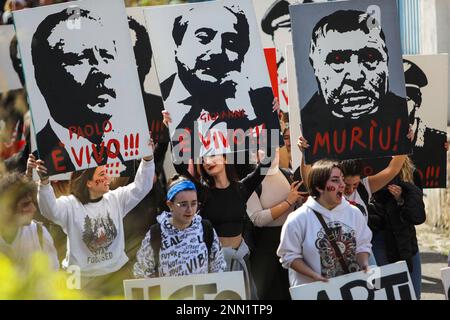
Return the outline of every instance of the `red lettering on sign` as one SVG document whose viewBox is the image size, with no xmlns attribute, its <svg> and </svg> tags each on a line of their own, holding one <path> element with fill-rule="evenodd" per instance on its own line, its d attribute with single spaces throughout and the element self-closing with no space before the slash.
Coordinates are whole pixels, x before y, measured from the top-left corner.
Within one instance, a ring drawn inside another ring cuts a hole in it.
<svg viewBox="0 0 450 320">
<path fill-rule="evenodd" d="M 54 167 L 56 171 L 64 171 L 66 170 L 66 166 L 64 165 L 59 165 L 61 164 L 59 163 L 64 161 L 64 156 L 62 156 L 62 150 L 53 150 L 51 154 Z"/>
<path fill-rule="evenodd" d="M 366 148 L 366 144 L 364 144 L 361 140 L 363 133 L 362 129 L 359 127 L 353 127 L 352 130 L 350 146 L 350 150 L 352 150 L 355 142 L 357 143 L 364 148 Z"/>
<path fill-rule="evenodd" d="M 319 144 L 322 148 L 325 144 L 326 146 L 328 155 L 330 152 L 330 141 L 328 132 L 325 132 L 323 136 L 322 135 L 319 131 L 318 133 L 317 131 L 316 136 L 313 150 L 313 154 L 314 156 L 317 152 L 317 151 Z"/>
</svg>

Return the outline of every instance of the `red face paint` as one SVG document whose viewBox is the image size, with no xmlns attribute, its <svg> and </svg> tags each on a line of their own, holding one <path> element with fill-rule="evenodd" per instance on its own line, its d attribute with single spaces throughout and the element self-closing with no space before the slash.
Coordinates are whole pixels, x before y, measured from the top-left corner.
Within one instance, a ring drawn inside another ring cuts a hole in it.
<svg viewBox="0 0 450 320">
<path fill-rule="evenodd" d="M 332 192 L 336 191 L 336 188 L 333 186 L 327 186 L 326 189 L 327 191 Z"/>
<path fill-rule="evenodd" d="M 97 187 L 99 184 L 104 184 L 106 182 L 106 178 L 102 178 L 104 179 L 98 179 L 94 181 Z"/>
</svg>

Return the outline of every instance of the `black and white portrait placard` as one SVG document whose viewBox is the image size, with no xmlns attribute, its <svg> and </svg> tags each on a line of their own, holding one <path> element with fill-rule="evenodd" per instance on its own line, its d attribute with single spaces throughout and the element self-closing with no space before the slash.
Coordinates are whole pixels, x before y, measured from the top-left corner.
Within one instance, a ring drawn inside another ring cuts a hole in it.
<svg viewBox="0 0 450 320">
<path fill-rule="evenodd" d="M 249 150 L 252 143 L 271 144 L 270 133 L 266 131 L 267 137 L 262 134 L 263 129 L 279 129 L 277 114 L 273 110 L 273 96 L 254 11 L 251 0 L 220 0 L 193 4 L 153 7 L 144 10 L 165 107 L 169 111 L 172 121 L 170 127 L 174 161 L 187 161 L 201 156 Z"/>
<path fill-rule="evenodd" d="M 0 27 L 0 93 L 1 93 L 22 88 L 20 77 L 22 76 L 22 72 L 20 68 L 20 57 L 17 48 L 17 41 L 15 34 L 14 26 L 10 25 L 4 25 Z"/>
<path fill-rule="evenodd" d="M 33 122 L 36 129 L 36 140 L 40 159 L 44 160 L 50 174 L 69 172 L 105 164 L 121 162 L 143 157 L 152 153 L 149 143 L 150 138 L 127 18 L 123 1 L 119 0 L 82 0 L 56 5 L 41 7 L 14 12 L 14 19 L 23 65 Z"/>
<path fill-rule="evenodd" d="M 170 141 L 168 130 L 163 123 L 163 119 L 162 112 L 164 108 L 154 62 L 152 49 L 147 29 L 143 9 L 146 7 L 131 7 L 126 9 L 130 31 L 130 34 L 132 38 L 133 48 L 136 60 L 140 85 L 144 101 L 145 109 L 147 117 L 148 125 L 152 138 L 155 143 L 167 143 Z"/>
<path fill-rule="evenodd" d="M 278 86 L 280 107 L 283 112 L 288 112 L 289 100 L 288 77 L 287 70 L 285 49 L 287 45 L 292 43 L 291 26 L 291 22 L 289 12 L 289 5 L 297 3 L 324 2 L 328 0 L 253 0 L 256 16 L 260 30 L 262 44 L 264 48 L 268 48 L 272 47 L 276 48 L 278 79 Z"/>
<path fill-rule="evenodd" d="M 447 176 L 446 170 L 447 160 L 447 156 L 444 144 L 447 140 L 446 132 L 447 128 L 448 82 L 448 54 L 440 54 L 438 55 L 422 55 L 404 56 L 403 64 L 404 68 L 406 89 L 408 104 L 408 112 L 411 127 L 414 133 L 413 144 L 413 153 L 411 157 L 421 176 L 424 188 L 446 188 Z"/>
<path fill-rule="evenodd" d="M 393 155 L 411 153 L 411 144 L 407 137 L 409 123 L 408 119 L 400 43 L 399 19 L 395 1 L 385 0 L 352 0 L 322 3 L 298 4 L 289 6 L 292 25 L 292 31 L 298 86 L 303 134 L 310 146 L 305 153 L 307 164 L 323 158 L 350 159 L 374 158 Z"/>
</svg>

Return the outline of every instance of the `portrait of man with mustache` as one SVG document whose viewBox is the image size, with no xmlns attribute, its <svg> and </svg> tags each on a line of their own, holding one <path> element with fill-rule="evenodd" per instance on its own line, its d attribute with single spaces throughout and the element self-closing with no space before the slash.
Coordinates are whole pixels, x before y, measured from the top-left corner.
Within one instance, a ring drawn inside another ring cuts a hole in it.
<svg viewBox="0 0 450 320">
<path fill-rule="evenodd" d="M 60 12 L 48 16 L 40 23 L 33 36 L 31 49 L 36 82 L 47 104 L 51 117 L 46 124 L 36 135 L 41 158 L 45 161 L 50 173 L 58 171 L 50 157 L 55 150 L 60 150 L 59 154 L 59 167 L 64 168 L 66 172 L 76 170 L 73 156 L 68 150 L 75 141 L 79 145 L 81 139 L 91 148 L 92 143 L 98 148 L 104 139 L 105 131 L 112 130 L 110 122 L 115 109 L 120 107 L 116 101 L 117 96 L 114 79 L 121 76 L 116 73 L 121 69 L 116 65 L 117 50 L 115 41 L 110 37 L 83 37 L 83 33 L 87 33 L 109 35 L 100 18 L 92 14 L 87 10 L 80 9 L 79 17 L 82 28 L 82 32 L 75 33 L 67 26 L 67 22 L 73 14 L 72 10 L 65 9 Z M 83 130 L 87 128 L 95 128 L 82 136 L 78 136 L 79 129 Z M 101 165 L 107 162 L 106 152 L 102 152 L 103 156 L 97 164 Z M 99 159 L 92 157 L 93 162 Z"/>
<path fill-rule="evenodd" d="M 176 73 L 171 74 L 168 78 L 161 82 L 161 91 L 166 106 L 178 106 L 176 115 L 172 114 L 172 119 L 176 118 L 173 124 L 176 129 L 186 130 L 192 133 L 192 146 L 194 139 L 198 139 L 198 131 L 205 137 L 210 129 L 221 131 L 226 135 L 226 130 L 244 129 L 244 131 L 264 124 L 267 129 L 278 128 L 277 117 L 272 111 L 273 94 L 269 86 L 265 87 L 253 88 L 243 69 L 244 60 L 253 59 L 247 55 L 251 46 L 250 28 L 246 13 L 235 4 L 229 5 L 219 5 L 208 7 L 207 12 L 200 7 L 192 8 L 174 19 L 172 35 L 175 46 Z M 201 150 L 196 151 L 192 148 L 191 158 L 195 158 L 200 155 L 204 155 Z M 233 112 L 238 112 L 240 116 L 232 117 L 219 116 Z M 171 136 L 173 145 L 178 144 L 178 137 Z"/>
<path fill-rule="evenodd" d="M 303 127 L 310 127 L 309 132 L 304 130 L 304 135 L 310 144 L 315 142 L 316 132 L 331 132 L 336 131 L 338 139 L 334 138 L 331 144 L 338 145 L 338 149 L 343 149 L 342 144 L 349 144 L 339 157 L 361 157 L 390 155 L 385 153 L 395 151 L 409 153 L 409 143 L 401 144 L 401 140 L 406 136 L 408 128 L 406 109 L 406 100 L 392 92 L 389 87 L 389 71 L 388 67 L 389 57 L 385 34 L 377 20 L 366 12 L 354 10 L 338 10 L 320 20 L 313 29 L 309 50 L 309 58 L 317 83 L 318 89 L 300 111 Z M 401 137 L 396 148 L 393 143 L 396 134 Z M 385 145 L 389 135 L 390 144 L 384 151 L 382 141 Z"/>
</svg>

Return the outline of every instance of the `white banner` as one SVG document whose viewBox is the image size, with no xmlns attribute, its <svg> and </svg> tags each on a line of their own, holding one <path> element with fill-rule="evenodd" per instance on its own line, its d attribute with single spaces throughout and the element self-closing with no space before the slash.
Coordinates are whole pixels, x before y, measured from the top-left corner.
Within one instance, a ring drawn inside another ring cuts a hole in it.
<svg viewBox="0 0 450 320">
<path fill-rule="evenodd" d="M 450 294 L 450 267 L 446 267 L 441 269 L 441 276 L 443 284 L 445 295 L 447 300 L 449 300 Z"/>
<path fill-rule="evenodd" d="M 362 271 L 353 273 L 329 279 L 329 282 L 316 282 L 289 288 L 293 300 L 416 300 L 415 294 L 410 275 L 408 271 L 406 262 L 402 261 L 381 267 L 371 268 L 367 274 Z"/>
<path fill-rule="evenodd" d="M 222 300 L 245 300 L 246 296 L 243 273 L 242 271 L 236 271 L 232 272 L 228 272 L 169 277 L 127 280 L 124 280 L 124 290 L 126 300 Z"/>
<path fill-rule="evenodd" d="M 221 0 L 179 5 L 148 7 L 144 12 L 151 43 L 165 109 L 170 113 L 172 121 L 169 126 L 173 148 L 174 162 L 184 161 L 201 156 L 253 150 L 257 143 L 268 143 L 263 135 L 261 129 L 280 129 L 277 115 L 273 110 L 273 94 L 253 6 L 251 0 Z M 274 141 L 271 145 L 278 145 L 278 141 Z"/>
<path fill-rule="evenodd" d="M 150 137 L 129 29 L 123 0 L 83 0 L 55 5 L 15 11 L 14 20 L 23 66 L 29 103 L 36 132 L 36 139 L 39 156 L 45 163 L 50 175 L 80 170 L 106 164 L 110 165 L 144 157 L 153 153 L 148 144 Z"/>
</svg>

